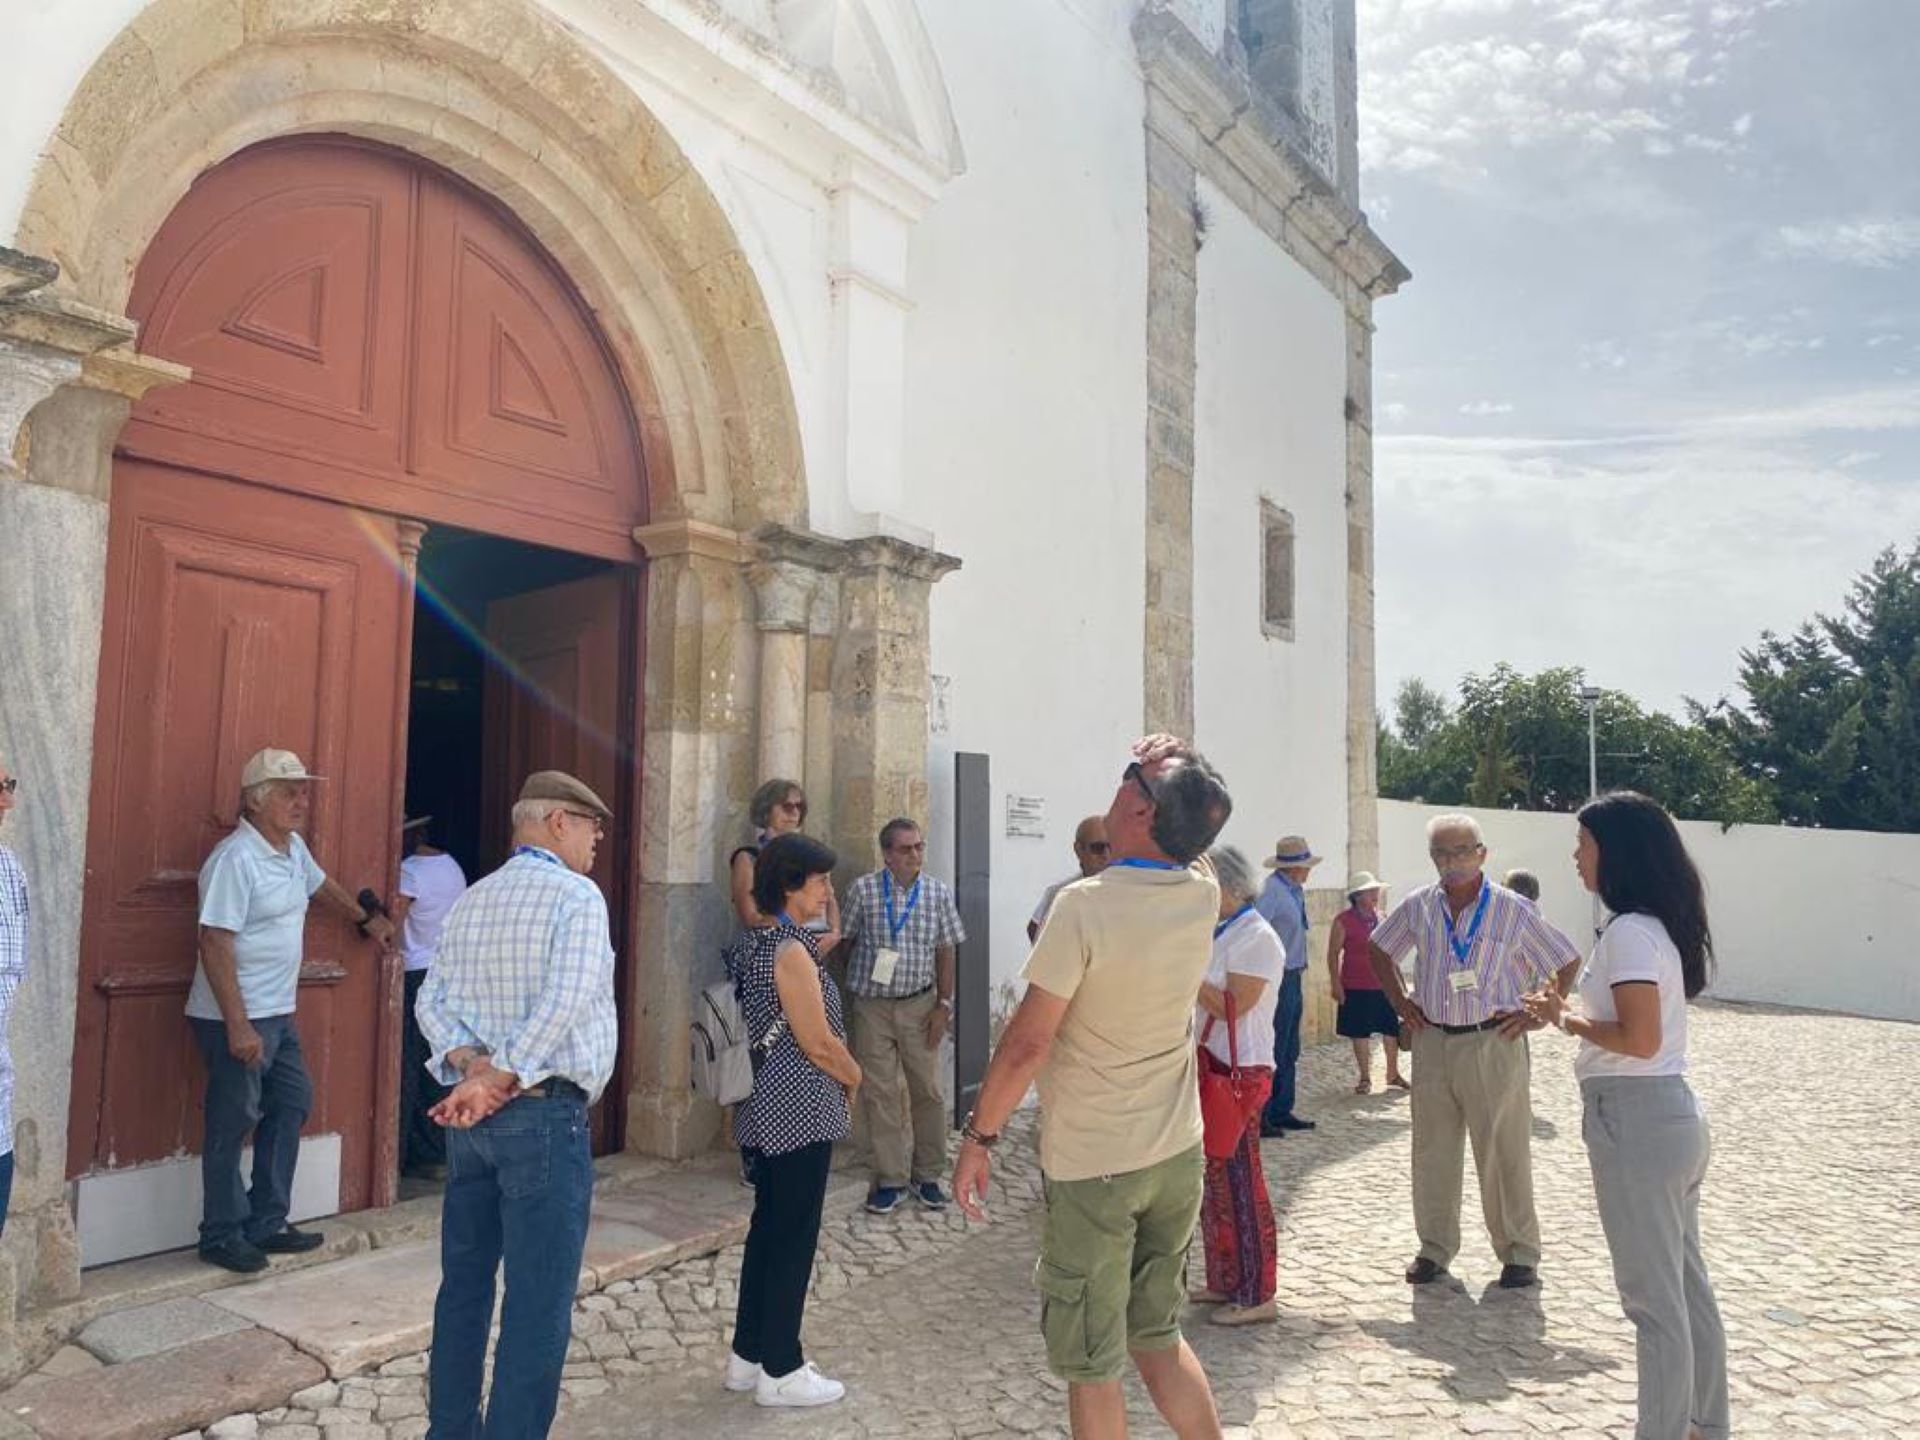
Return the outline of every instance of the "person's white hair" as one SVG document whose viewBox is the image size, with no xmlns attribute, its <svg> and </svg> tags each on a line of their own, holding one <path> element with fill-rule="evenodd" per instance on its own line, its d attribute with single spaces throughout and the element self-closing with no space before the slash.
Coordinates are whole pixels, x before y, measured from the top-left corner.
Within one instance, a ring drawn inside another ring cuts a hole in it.
<svg viewBox="0 0 1920 1440">
<path fill-rule="evenodd" d="M 1464 831 L 1470 834 L 1476 844 L 1484 844 L 1484 837 L 1480 824 L 1472 816 L 1459 813 L 1449 813 L 1433 817 L 1427 824 L 1426 832 L 1429 843 L 1443 832 Z"/>
<path fill-rule="evenodd" d="M 242 814 L 255 814 L 262 808 L 267 798 L 282 782 L 275 780 L 267 780 L 242 789 L 240 793 L 241 808 Z"/>
<path fill-rule="evenodd" d="M 511 813 L 511 823 L 516 829 L 542 823 L 554 812 L 564 808 L 564 802 L 556 799 L 521 799 L 514 804 Z"/>
<path fill-rule="evenodd" d="M 1242 851 L 1230 845 L 1217 845 L 1207 852 L 1221 889 L 1230 899 L 1243 903 L 1253 900 L 1260 891 L 1252 865 Z"/>
</svg>

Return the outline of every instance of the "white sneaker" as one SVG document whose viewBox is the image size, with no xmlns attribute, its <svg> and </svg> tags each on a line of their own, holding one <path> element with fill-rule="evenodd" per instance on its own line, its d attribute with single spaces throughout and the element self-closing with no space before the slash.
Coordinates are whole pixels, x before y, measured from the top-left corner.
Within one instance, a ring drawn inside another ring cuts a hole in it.
<svg viewBox="0 0 1920 1440">
<path fill-rule="evenodd" d="M 810 1362 L 787 1375 L 776 1378 L 762 1373 L 757 1383 L 755 1397 L 757 1404 L 764 1407 L 815 1407 L 834 1403 L 842 1399 L 846 1393 L 844 1384 L 825 1376 Z"/>
<path fill-rule="evenodd" d="M 755 1390 L 762 1376 L 761 1364 L 745 1360 L 730 1351 L 724 1384 L 726 1390 L 737 1393 L 751 1392 Z"/>
</svg>

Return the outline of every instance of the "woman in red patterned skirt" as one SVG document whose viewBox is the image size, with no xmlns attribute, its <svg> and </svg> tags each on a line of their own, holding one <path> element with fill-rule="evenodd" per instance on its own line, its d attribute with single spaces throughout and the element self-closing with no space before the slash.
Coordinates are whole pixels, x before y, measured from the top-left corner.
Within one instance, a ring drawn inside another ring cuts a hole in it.
<svg viewBox="0 0 1920 1440">
<path fill-rule="evenodd" d="M 1239 850 L 1222 846 L 1209 853 L 1221 890 L 1220 923 L 1215 927 L 1212 961 L 1200 991 L 1196 1025 L 1201 1036 L 1200 1064 L 1225 1072 L 1237 1060 L 1247 1092 L 1246 1123 L 1238 1148 L 1226 1159 L 1207 1158 L 1201 1223 L 1207 1284 L 1190 1296 L 1195 1304 L 1215 1306 L 1210 1319 L 1222 1325 L 1242 1325 L 1275 1320 L 1277 1240 L 1275 1222 L 1260 1157 L 1260 1114 L 1273 1080 L 1274 1018 L 1286 955 L 1278 935 L 1251 906 L 1259 887 L 1250 864 Z M 1233 1015 L 1229 1041 L 1229 996 Z"/>
</svg>

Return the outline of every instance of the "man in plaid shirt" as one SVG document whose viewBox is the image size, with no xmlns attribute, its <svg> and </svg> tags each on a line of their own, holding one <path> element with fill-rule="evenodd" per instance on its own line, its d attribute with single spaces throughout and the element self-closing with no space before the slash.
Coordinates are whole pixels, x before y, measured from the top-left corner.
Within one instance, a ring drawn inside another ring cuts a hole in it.
<svg viewBox="0 0 1920 1440">
<path fill-rule="evenodd" d="M 946 1118 L 939 1073 L 941 1045 L 950 1024 L 955 977 L 955 946 L 966 938 L 950 886 L 923 873 L 926 841 L 916 822 L 902 818 L 889 821 L 878 836 L 884 867 L 853 882 L 842 908 L 842 952 L 847 958 L 847 986 L 852 998 L 851 1031 L 854 1053 L 864 1073 L 861 1095 L 868 1121 L 875 1169 L 866 1209 L 880 1215 L 896 1209 L 909 1187 L 920 1204 L 938 1211 L 948 1203 L 938 1179 L 946 1164 Z"/>
<path fill-rule="evenodd" d="M 0 1231 L 3 1231 L 11 1194 L 14 1170 L 13 1115 L 14 1072 L 10 1054 L 9 1025 L 13 1002 L 27 969 L 29 905 L 25 874 L 11 849 L 0 843 Z M 18 781 L 0 760 L 0 826 L 12 808 Z"/>
</svg>

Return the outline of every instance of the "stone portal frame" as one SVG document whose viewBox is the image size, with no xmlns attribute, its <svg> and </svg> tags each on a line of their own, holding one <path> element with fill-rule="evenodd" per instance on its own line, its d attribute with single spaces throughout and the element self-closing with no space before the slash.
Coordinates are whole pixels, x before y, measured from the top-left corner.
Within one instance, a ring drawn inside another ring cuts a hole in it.
<svg viewBox="0 0 1920 1440">
<path fill-rule="evenodd" d="M 747 533 L 766 525 L 804 539 L 808 498 L 790 382 L 758 282 L 716 200 L 653 115 L 568 29 L 527 0 L 155 0 L 104 51 L 76 90 L 37 170 L 17 231 L 24 252 L 0 252 L 0 512 L 17 563 L 0 567 L 0 661 L 36 686 L 0 685 L 0 743 L 36 788 L 6 837 L 23 851 L 40 897 L 81 894 L 113 445 L 132 404 L 149 387 L 188 379 L 184 369 L 137 355 L 123 310 L 143 250 L 194 177 L 250 144 L 292 134 L 345 133 L 408 150 L 453 172 L 506 205 L 560 264 L 595 312 L 637 414 L 652 492 L 649 524 L 635 535 L 635 559 L 647 559 L 635 1002 L 623 1040 L 635 1052 L 627 1146 L 677 1156 L 711 1142 L 719 1115 L 687 1089 L 689 997 L 732 922 L 714 875 L 725 831 L 744 809 L 760 752 L 802 760 L 809 785 L 824 790 L 836 767 L 860 780 L 858 802 L 837 806 L 844 823 L 905 804 L 924 783 L 927 584 L 957 562 L 896 543 L 757 546 Z M 24 1046 L 14 1212 L 0 1251 L 0 1380 L 55 1344 L 80 1276 L 64 1171 L 79 907 L 36 906 L 33 978 L 21 1001 Z M 921 725 L 879 725 L 864 707 L 847 727 L 836 725 L 828 676 L 875 673 L 892 717 L 921 706 Z M 866 621 L 852 639 L 838 634 L 842 566 Z M 760 659 L 763 628 L 776 653 Z M 794 585 L 814 598 L 795 609 Z M 756 575 L 768 606 L 756 613 Z"/>
</svg>

